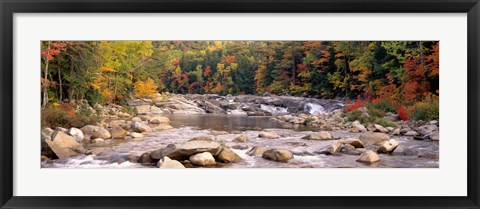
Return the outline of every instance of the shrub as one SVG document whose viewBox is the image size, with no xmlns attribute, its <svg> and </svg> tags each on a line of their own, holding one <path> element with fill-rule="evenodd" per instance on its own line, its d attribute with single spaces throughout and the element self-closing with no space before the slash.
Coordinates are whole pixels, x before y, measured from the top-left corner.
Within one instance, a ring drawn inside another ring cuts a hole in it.
<svg viewBox="0 0 480 209">
<path fill-rule="evenodd" d="M 41 110 L 41 123 L 42 127 L 49 127 L 53 128 L 58 127 L 82 127 L 86 125 L 93 125 L 99 122 L 99 117 L 86 105 L 80 105 L 77 109 L 73 106 L 69 104 L 61 104 L 59 105 L 51 105 L 46 107 Z"/>
<path fill-rule="evenodd" d="M 372 101 L 373 106 L 376 108 L 381 110 L 385 112 L 390 112 L 394 113 L 396 110 L 394 106 L 390 100 L 385 99 L 381 99 L 377 98 Z"/>
<path fill-rule="evenodd" d="M 369 112 L 370 116 L 375 117 L 379 117 L 381 118 L 385 116 L 385 112 L 383 110 L 376 108 L 373 104 L 369 103 L 366 106 Z"/>
<path fill-rule="evenodd" d="M 375 117 L 373 119 L 372 117 L 371 123 L 378 124 L 384 127 L 391 127 L 395 128 L 399 126 L 396 123 L 389 120 L 385 118 L 381 118 Z"/>
<path fill-rule="evenodd" d="M 406 107 L 402 105 L 398 110 L 397 112 L 398 116 L 399 119 L 402 120 L 406 121 L 410 119 L 409 115 L 408 114 L 407 108 Z"/>
<path fill-rule="evenodd" d="M 353 110 L 346 113 L 347 120 L 351 122 L 358 120 L 359 121 L 363 124 L 368 124 L 370 121 L 370 119 L 368 115 L 363 113 L 362 111 L 358 110 Z"/>
<path fill-rule="evenodd" d="M 123 106 L 121 110 L 121 112 L 127 113 L 133 116 L 138 115 L 138 109 L 137 111 L 136 107 L 127 106 Z"/>
<path fill-rule="evenodd" d="M 362 101 L 358 100 L 354 103 L 346 106 L 345 109 L 346 112 L 351 112 L 349 111 L 355 110 L 362 107 L 366 107 L 365 106 Z"/>
<path fill-rule="evenodd" d="M 305 118 L 305 122 L 304 120 L 305 124 L 307 124 L 311 123 L 315 121 L 315 118 L 311 117 L 309 117 Z"/>
<path fill-rule="evenodd" d="M 432 120 L 438 120 L 439 118 L 439 107 L 438 103 L 432 102 L 433 103 L 425 102 L 419 102 L 414 105 L 414 111 L 412 114 L 412 119 L 415 120 L 425 120 L 423 121 Z"/>
</svg>

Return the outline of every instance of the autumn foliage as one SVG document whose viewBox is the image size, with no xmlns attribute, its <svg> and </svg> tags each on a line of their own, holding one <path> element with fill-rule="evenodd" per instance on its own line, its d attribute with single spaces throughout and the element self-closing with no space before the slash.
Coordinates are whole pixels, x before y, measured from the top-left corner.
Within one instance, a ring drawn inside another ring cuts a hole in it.
<svg viewBox="0 0 480 209">
<path fill-rule="evenodd" d="M 149 78 L 145 81 L 138 80 L 134 85 L 134 92 L 136 96 L 136 97 L 141 98 L 156 98 L 156 97 L 158 93 L 157 87 L 154 82 L 151 78 Z"/>
<path fill-rule="evenodd" d="M 346 106 L 345 109 L 346 112 L 351 112 L 349 111 L 355 110 L 362 107 L 366 107 L 365 106 L 362 101 L 357 99 L 355 103 L 351 104 Z"/>
</svg>

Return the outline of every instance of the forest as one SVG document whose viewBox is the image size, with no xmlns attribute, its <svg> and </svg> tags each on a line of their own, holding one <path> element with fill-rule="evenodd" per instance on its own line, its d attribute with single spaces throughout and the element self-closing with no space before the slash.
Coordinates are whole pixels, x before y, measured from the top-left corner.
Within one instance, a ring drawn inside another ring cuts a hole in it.
<svg viewBox="0 0 480 209">
<path fill-rule="evenodd" d="M 361 105 L 362 101 L 387 103 L 393 108 L 414 111 L 415 106 L 428 106 L 434 104 L 438 110 L 439 82 L 439 42 L 435 41 L 41 41 L 41 67 L 42 107 L 74 100 L 86 100 L 91 104 L 124 104 L 129 98 L 148 98 L 163 92 L 182 94 L 204 94 L 235 95 L 252 94 L 261 95 L 265 93 L 323 98 L 340 98 L 358 100 L 354 105 Z"/>
</svg>

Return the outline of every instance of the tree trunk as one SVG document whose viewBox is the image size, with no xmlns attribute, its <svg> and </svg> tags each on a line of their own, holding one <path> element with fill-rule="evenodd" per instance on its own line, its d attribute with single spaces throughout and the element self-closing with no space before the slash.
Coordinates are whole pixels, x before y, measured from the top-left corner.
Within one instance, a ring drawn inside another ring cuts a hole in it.
<svg viewBox="0 0 480 209">
<path fill-rule="evenodd" d="M 63 92 L 62 83 L 61 73 L 61 69 L 59 66 L 58 71 L 59 87 L 59 101 L 62 102 L 62 96 Z"/>
<path fill-rule="evenodd" d="M 48 70 L 49 62 L 48 57 L 43 59 L 45 60 L 45 63 L 44 73 L 43 90 L 43 98 L 42 107 L 45 107 L 47 105 L 48 101 L 47 87 L 48 81 Z M 48 43 L 48 48 L 50 48 L 51 42 L 50 40 Z"/>
</svg>

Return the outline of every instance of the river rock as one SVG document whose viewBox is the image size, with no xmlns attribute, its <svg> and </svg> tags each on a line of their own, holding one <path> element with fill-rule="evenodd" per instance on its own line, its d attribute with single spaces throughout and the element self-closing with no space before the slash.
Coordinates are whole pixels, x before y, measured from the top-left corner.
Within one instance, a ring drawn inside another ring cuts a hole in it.
<svg viewBox="0 0 480 209">
<path fill-rule="evenodd" d="M 372 163 L 377 162 L 381 160 L 377 153 L 374 152 L 370 150 L 368 150 L 366 151 L 360 155 L 360 157 L 355 161 L 359 162 L 371 164 Z"/>
<path fill-rule="evenodd" d="M 244 144 L 237 144 L 230 147 L 234 149 L 245 150 L 249 148 L 249 146 L 245 144 Z"/>
<path fill-rule="evenodd" d="M 93 133 L 91 137 L 93 138 L 97 138 L 108 139 L 112 137 L 111 133 L 107 130 L 104 128 L 99 128 L 98 130 Z"/>
<path fill-rule="evenodd" d="M 61 131 L 55 131 L 52 135 L 51 140 L 45 140 L 43 144 L 43 148 L 49 151 L 46 152 L 48 153 L 52 153 L 55 155 L 53 156 L 46 156 L 48 157 L 62 159 L 66 159 L 72 156 L 78 155 L 84 151 L 83 147 L 76 141 L 74 137 L 67 134 Z"/>
<path fill-rule="evenodd" d="M 260 133 L 259 133 L 258 137 L 262 138 L 271 139 L 276 139 L 280 137 L 279 135 L 273 132 L 262 132 Z"/>
<path fill-rule="evenodd" d="M 332 155 L 338 153 L 341 149 L 343 145 L 342 141 L 338 140 L 337 140 L 322 148 L 314 152 L 318 154 Z"/>
<path fill-rule="evenodd" d="M 91 142 L 94 143 L 98 143 L 96 144 L 100 143 L 103 143 L 104 141 L 104 139 L 100 138 L 94 138 L 96 139 L 92 139 Z"/>
<path fill-rule="evenodd" d="M 359 139 L 363 142 L 364 145 L 374 145 L 378 146 L 382 145 L 383 142 L 386 141 L 390 140 L 390 138 L 387 134 L 383 133 L 377 133 L 379 132 L 372 133 L 374 132 L 369 132 L 361 135 L 360 135 Z"/>
<path fill-rule="evenodd" d="M 377 152 L 380 153 L 390 153 L 394 151 L 395 149 L 399 144 L 399 142 L 393 139 L 391 139 L 388 141 L 383 142 L 383 144 L 378 148 Z"/>
<path fill-rule="evenodd" d="M 102 127 L 91 125 L 87 125 L 83 127 L 82 126 L 81 130 L 86 138 L 88 135 L 88 140 L 92 134 L 93 136 L 93 133 L 97 131 Z"/>
<path fill-rule="evenodd" d="M 340 142 L 344 143 L 342 144 L 347 144 L 351 145 L 356 148 L 364 148 L 364 145 L 362 141 L 358 139 L 354 138 L 347 138 L 345 139 L 340 139 Z"/>
<path fill-rule="evenodd" d="M 201 136 L 198 136 L 191 139 L 188 141 L 214 141 L 215 139 L 215 137 L 210 135 L 205 135 Z"/>
<path fill-rule="evenodd" d="M 138 117 L 142 120 L 138 121 L 137 122 L 146 121 L 147 122 L 151 120 L 151 117 L 148 115 L 139 115 Z M 135 121 L 132 120 L 132 122 L 135 122 Z"/>
<path fill-rule="evenodd" d="M 217 156 L 222 148 L 219 142 L 203 141 L 189 141 L 184 143 L 178 144 L 170 144 L 163 148 L 154 151 L 150 154 L 153 159 L 160 159 L 167 156 L 171 158 L 180 160 L 185 159 L 192 155 L 199 153 L 206 152 L 210 152 L 213 156 Z"/>
<path fill-rule="evenodd" d="M 392 134 L 395 135 L 400 135 L 401 133 L 400 134 L 400 129 L 398 128 L 394 130 Z"/>
<path fill-rule="evenodd" d="M 131 126 L 131 128 L 133 131 L 142 133 L 143 132 L 150 132 L 152 131 L 151 127 L 148 126 L 148 125 L 141 122 L 133 122 Z"/>
<path fill-rule="evenodd" d="M 211 130 L 210 133 L 215 136 L 224 135 L 230 134 L 226 131 L 223 131 Z"/>
<path fill-rule="evenodd" d="M 439 141 L 439 133 L 434 133 L 430 135 L 430 139 L 433 141 Z"/>
<path fill-rule="evenodd" d="M 290 151 L 282 149 L 268 149 L 262 154 L 262 158 L 269 160 L 280 162 L 286 162 L 291 159 L 293 158 L 293 154 Z"/>
<path fill-rule="evenodd" d="M 145 136 L 143 134 L 135 132 L 131 132 L 130 135 L 131 137 L 136 138 L 142 138 Z"/>
<path fill-rule="evenodd" d="M 170 123 L 170 122 L 169 118 L 160 116 L 156 116 L 156 117 L 151 118 L 149 122 L 149 123 L 154 124 L 169 123 Z"/>
<path fill-rule="evenodd" d="M 152 125 L 153 128 L 157 130 L 165 130 L 172 129 L 174 128 L 170 125 L 166 123 L 162 123 L 160 124 L 156 124 Z"/>
<path fill-rule="evenodd" d="M 126 137 L 127 133 L 127 131 L 122 128 L 118 126 L 115 126 L 110 129 L 110 133 L 112 137 L 112 138 L 117 139 L 124 139 Z"/>
<path fill-rule="evenodd" d="M 320 132 L 315 132 L 308 136 L 303 137 L 303 139 L 316 140 L 333 140 L 333 138 L 332 136 L 329 132 L 325 131 L 318 131 Z"/>
<path fill-rule="evenodd" d="M 251 147 L 253 148 L 251 149 L 247 152 L 248 155 L 253 156 L 262 156 L 263 154 L 267 149 L 266 147 L 256 146 L 255 147 Z"/>
<path fill-rule="evenodd" d="M 438 132 L 438 127 L 435 125 L 425 125 L 418 127 L 415 131 L 421 135 L 429 135 L 435 132 Z"/>
<path fill-rule="evenodd" d="M 352 122 L 352 127 L 356 128 L 359 132 L 366 132 L 367 130 L 359 121 L 356 121 Z"/>
<path fill-rule="evenodd" d="M 199 166 L 207 166 L 214 165 L 216 164 L 215 160 L 213 156 L 210 152 L 203 152 L 190 156 L 190 158 L 189 159 L 192 164 Z"/>
<path fill-rule="evenodd" d="M 133 122 L 140 122 L 143 120 L 139 117 L 134 117 L 130 120 Z"/>
<path fill-rule="evenodd" d="M 375 131 L 384 133 L 388 133 L 389 132 L 388 129 L 387 129 L 382 126 L 378 124 L 374 124 L 375 130 Z"/>
<path fill-rule="evenodd" d="M 159 160 L 158 164 L 157 162 L 157 167 L 160 168 L 185 168 L 183 164 L 176 160 L 173 160 L 166 156 Z"/>
<path fill-rule="evenodd" d="M 393 151 L 391 154 L 393 155 L 397 155 L 412 156 L 416 155 L 416 152 L 410 148 L 406 147 L 402 145 L 398 145 Z"/>
<path fill-rule="evenodd" d="M 350 155 L 359 155 L 363 152 L 361 150 L 357 149 L 353 146 L 349 144 L 345 144 L 345 146 L 344 144 L 341 150 L 341 154 L 342 153 Z"/>
<path fill-rule="evenodd" d="M 68 130 L 68 134 L 72 136 L 76 139 L 77 142 L 81 142 L 83 140 L 84 136 L 83 132 L 79 129 L 73 127 Z"/>
<path fill-rule="evenodd" d="M 141 105 L 134 107 L 137 109 L 137 113 L 140 115 L 158 114 L 162 114 L 164 112 L 161 109 L 155 106 L 147 105 Z"/>
<path fill-rule="evenodd" d="M 244 135 L 241 135 L 239 136 L 234 139 L 233 138 L 233 142 L 247 142 L 248 141 L 248 137 Z"/>
<path fill-rule="evenodd" d="M 419 135 L 417 132 L 413 131 L 408 131 L 403 135 L 408 136 L 415 136 Z"/>
<path fill-rule="evenodd" d="M 56 126 L 55 131 L 60 131 L 64 133 L 68 134 L 68 132 L 69 130 L 65 128 L 61 127 L 57 127 Z"/>
<path fill-rule="evenodd" d="M 138 159 L 138 162 L 145 165 L 149 165 L 153 163 L 154 160 L 151 158 L 149 153 L 143 153 L 143 155 L 142 153 Z"/>
<path fill-rule="evenodd" d="M 220 161 L 227 163 L 231 163 L 238 162 L 242 160 L 242 158 L 235 153 L 235 152 L 228 148 L 223 148 L 223 149 L 217 157 Z"/>
</svg>

